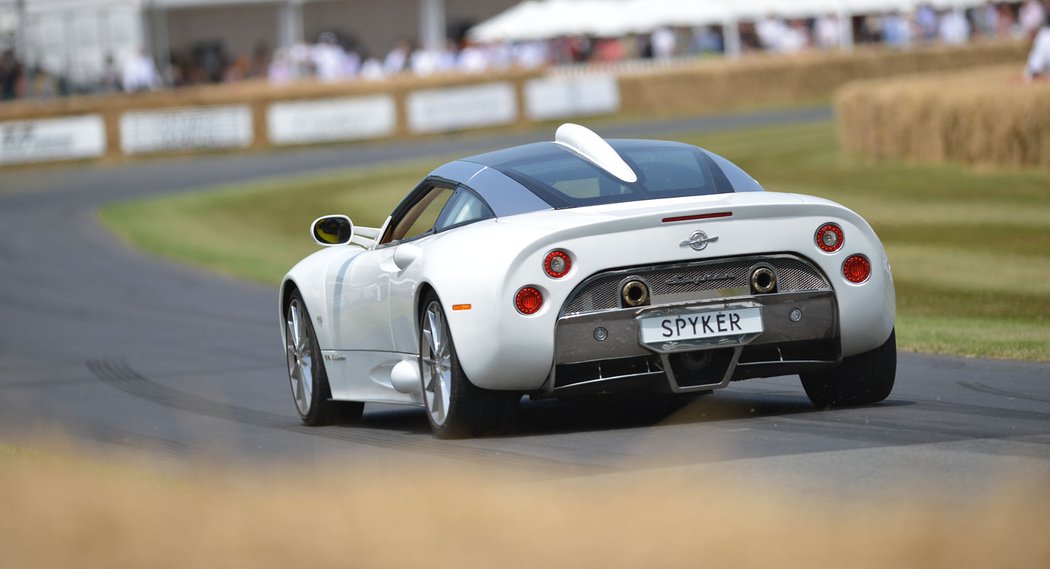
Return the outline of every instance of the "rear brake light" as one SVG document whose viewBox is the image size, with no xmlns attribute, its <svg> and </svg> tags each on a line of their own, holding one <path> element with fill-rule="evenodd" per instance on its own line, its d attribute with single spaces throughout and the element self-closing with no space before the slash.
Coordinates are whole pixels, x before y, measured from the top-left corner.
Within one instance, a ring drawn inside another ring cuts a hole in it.
<svg viewBox="0 0 1050 569">
<path fill-rule="evenodd" d="M 871 265 L 869 259 L 863 255 L 857 254 L 849 257 L 845 260 L 842 266 L 843 275 L 850 283 L 859 284 L 865 282 L 870 277 L 871 271 Z"/>
<path fill-rule="evenodd" d="M 662 223 L 672 223 L 676 222 L 698 220 L 719 218 L 732 216 L 732 212 L 717 212 L 715 213 L 698 214 L 690 215 L 678 216 L 663 218 Z"/>
<path fill-rule="evenodd" d="M 842 246 L 844 242 L 844 232 L 837 224 L 831 223 L 826 223 L 816 230 L 815 240 L 818 247 L 825 252 L 832 253 L 838 251 Z"/>
<path fill-rule="evenodd" d="M 568 273 L 571 268 L 572 262 L 568 253 L 563 250 L 553 250 L 548 253 L 543 263 L 544 271 L 549 277 L 556 279 L 564 277 Z"/>
<path fill-rule="evenodd" d="M 515 306 L 518 311 L 525 315 L 529 315 L 534 314 L 539 311 L 543 303 L 543 296 L 541 292 L 537 287 L 527 286 L 518 290 L 515 297 Z"/>
</svg>

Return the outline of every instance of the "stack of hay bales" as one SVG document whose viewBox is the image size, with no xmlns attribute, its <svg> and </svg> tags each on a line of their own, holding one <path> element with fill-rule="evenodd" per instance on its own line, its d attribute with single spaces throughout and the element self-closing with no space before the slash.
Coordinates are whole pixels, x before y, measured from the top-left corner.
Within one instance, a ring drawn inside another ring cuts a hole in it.
<svg viewBox="0 0 1050 569">
<path fill-rule="evenodd" d="M 853 81 L 897 76 L 915 73 L 956 70 L 1017 62 L 1018 67 L 1022 66 L 1028 48 L 1019 42 L 979 43 L 963 46 L 928 46 L 905 50 L 881 48 L 858 48 L 851 52 L 810 53 L 787 56 L 776 54 L 754 54 L 736 61 L 713 59 L 671 69 L 645 69 L 620 74 L 621 103 L 623 112 L 642 115 L 707 113 L 737 108 L 825 101 L 831 98 L 835 90 Z"/>
<path fill-rule="evenodd" d="M 848 153 L 879 159 L 896 159 L 924 163 L 954 162 L 983 167 L 1038 167 L 1050 169 L 1050 81 L 1022 83 L 1020 65 L 988 67 L 963 72 L 931 74 L 878 81 L 859 81 L 842 88 L 834 97 L 840 145 Z"/>
</svg>

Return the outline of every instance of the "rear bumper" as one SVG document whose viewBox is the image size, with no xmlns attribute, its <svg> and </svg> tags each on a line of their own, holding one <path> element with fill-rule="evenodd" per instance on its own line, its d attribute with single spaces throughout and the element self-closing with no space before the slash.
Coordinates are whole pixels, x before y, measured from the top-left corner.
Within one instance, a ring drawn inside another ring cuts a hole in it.
<svg viewBox="0 0 1050 569">
<path fill-rule="evenodd" d="M 732 380 L 794 373 L 835 365 L 841 357 L 837 303 L 833 291 L 821 290 L 752 295 L 595 312 L 564 316 L 558 319 L 555 334 L 555 364 L 543 390 L 545 395 L 609 391 L 641 386 L 677 392 L 705 391 L 726 386 Z M 706 339 L 644 344 L 641 340 L 639 319 L 655 315 L 678 314 L 759 306 L 762 316 L 762 332 Z M 595 334 L 602 327 L 606 334 Z M 793 320 L 791 314 L 802 317 Z"/>
</svg>

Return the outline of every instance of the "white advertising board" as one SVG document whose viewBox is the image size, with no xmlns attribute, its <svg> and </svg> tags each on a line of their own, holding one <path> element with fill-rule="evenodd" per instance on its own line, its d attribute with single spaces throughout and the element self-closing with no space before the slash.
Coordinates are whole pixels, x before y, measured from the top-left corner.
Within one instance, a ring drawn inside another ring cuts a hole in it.
<svg viewBox="0 0 1050 569">
<path fill-rule="evenodd" d="M 126 154 L 132 154 L 212 148 L 233 148 L 250 146 L 253 137 L 251 109 L 245 105 L 201 107 L 147 111 L 126 112 L 121 117 L 120 126 L 121 147 Z"/>
<path fill-rule="evenodd" d="M 273 103 L 267 110 L 268 137 L 272 144 L 296 144 L 331 141 L 374 138 L 393 134 L 396 126 L 396 106 L 392 97 L 385 95 L 376 96 Z"/>
<path fill-rule="evenodd" d="M 576 77 L 548 77 L 527 81 L 524 91 L 527 117 L 532 120 L 545 120 L 576 116 L 583 116 L 616 113 L 620 107 L 620 100 L 618 84 L 616 78 L 610 75 L 585 75 Z"/>
<path fill-rule="evenodd" d="M 436 132 L 513 123 L 517 118 L 517 106 L 514 88 L 510 83 L 498 82 L 470 86 L 425 90 L 410 93 L 407 97 L 407 113 L 410 131 L 418 133 Z"/>
<path fill-rule="evenodd" d="M 9 164 L 102 157 L 106 150 L 106 139 L 104 122 L 100 114 L 79 116 L 20 121 L 0 122 L 0 164 Z"/>
</svg>

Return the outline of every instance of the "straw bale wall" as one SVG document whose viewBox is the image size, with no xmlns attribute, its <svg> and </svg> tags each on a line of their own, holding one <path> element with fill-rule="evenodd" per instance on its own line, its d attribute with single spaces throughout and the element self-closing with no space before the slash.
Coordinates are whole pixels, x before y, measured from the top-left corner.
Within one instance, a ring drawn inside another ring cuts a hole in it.
<svg viewBox="0 0 1050 569">
<path fill-rule="evenodd" d="M 840 145 L 848 153 L 879 159 L 897 159 L 921 163 L 954 162 L 983 167 L 1031 167 L 1050 168 L 1050 81 L 1023 84 L 1018 66 L 995 66 L 960 72 L 897 78 L 891 81 L 864 81 L 851 84 L 838 91 L 834 101 Z"/>
<path fill-rule="evenodd" d="M 1018 42 L 1003 43 L 981 43 L 960 47 L 927 47 L 904 51 L 881 48 L 856 49 L 853 53 L 813 53 L 793 56 L 775 55 L 754 55 L 735 62 L 717 60 L 701 61 L 694 66 L 665 71 L 641 71 L 620 76 L 621 101 L 623 112 L 649 115 L 654 113 L 667 114 L 702 113 L 757 106 L 827 101 L 837 88 L 855 80 L 884 78 L 910 73 L 963 69 L 978 66 L 1012 63 L 1021 69 L 1027 48 Z"/>
</svg>

